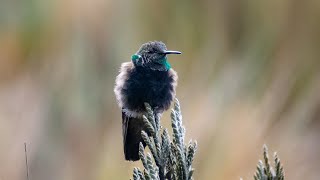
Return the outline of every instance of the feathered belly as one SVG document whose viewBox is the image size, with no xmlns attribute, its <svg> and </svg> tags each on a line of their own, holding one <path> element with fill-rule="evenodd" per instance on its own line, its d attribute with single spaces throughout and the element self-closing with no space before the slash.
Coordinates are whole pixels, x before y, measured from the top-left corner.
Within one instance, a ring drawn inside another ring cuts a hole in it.
<svg viewBox="0 0 320 180">
<path fill-rule="evenodd" d="M 159 113 L 161 113 L 169 108 L 172 101 L 175 96 L 175 90 L 177 78 L 176 74 L 173 70 L 167 71 L 156 71 L 152 70 L 138 69 L 135 68 L 125 74 L 126 77 L 124 82 L 120 83 L 121 87 L 118 87 L 120 96 L 120 98 L 117 97 L 118 101 L 120 100 L 119 104 L 121 105 L 123 109 L 126 109 L 134 112 L 141 113 L 145 111 L 144 103 L 146 102 L 150 104 L 152 108 Z"/>
<path fill-rule="evenodd" d="M 125 107 L 131 110 L 140 112 L 145 110 L 144 104 L 145 102 L 149 103 L 151 107 L 160 112 L 168 109 L 175 95 L 174 87 L 172 83 L 173 79 L 171 78 L 159 79 L 159 77 L 142 79 L 138 79 L 134 77 L 128 80 L 123 89 L 123 94 L 127 100 Z"/>
</svg>

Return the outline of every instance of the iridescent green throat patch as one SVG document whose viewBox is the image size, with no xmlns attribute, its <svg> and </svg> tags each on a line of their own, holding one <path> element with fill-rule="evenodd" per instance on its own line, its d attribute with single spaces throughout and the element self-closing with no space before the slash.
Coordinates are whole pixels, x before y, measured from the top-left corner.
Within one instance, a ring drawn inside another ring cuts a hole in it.
<svg viewBox="0 0 320 180">
<path fill-rule="evenodd" d="M 140 58 L 142 56 L 138 55 L 134 54 L 135 55 L 132 55 L 131 59 L 134 61 Z"/>
<path fill-rule="evenodd" d="M 168 61 L 166 56 L 165 55 L 163 62 L 164 66 L 165 64 L 166 70 L 169 70 L 171 67 L 170 63 Z"/>
</svg>

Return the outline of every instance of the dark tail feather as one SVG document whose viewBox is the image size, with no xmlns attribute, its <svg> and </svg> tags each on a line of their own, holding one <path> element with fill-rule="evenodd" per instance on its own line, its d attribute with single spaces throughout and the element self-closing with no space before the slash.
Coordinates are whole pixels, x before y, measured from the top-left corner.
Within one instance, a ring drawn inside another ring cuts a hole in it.
<svg viewBox="0 0 320 180">
<path fill-rule="evenodd" d="M 125 159 L 131 161 L 136 161 L 140 159 L 139 156 L 139 143 L 142 142 L 145 148 L 145 144 L 141 136 L 141 130 L 142 132 L 144 126 L 143 121 L 143 120 L 138 118 L 128 117 L 123 111 L 122 113 L 122 117 L 123 137 L 123 141 L 124 149 Z"/>
</svg>

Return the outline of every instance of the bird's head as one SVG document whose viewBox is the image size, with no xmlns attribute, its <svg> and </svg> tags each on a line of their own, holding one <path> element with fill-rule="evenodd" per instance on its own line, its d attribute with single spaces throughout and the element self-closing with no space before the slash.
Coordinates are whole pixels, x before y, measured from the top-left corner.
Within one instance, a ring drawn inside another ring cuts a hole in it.
<svg viewBox="0 0 320 180">
<path fill-rule="evenodd" d="M 166 71 L 170 69 L 171 67 L 168 61 L 167 60 L 167 55 L 170 54 L 181 54 L 181 52 L 177 51 L 173 51 L 167 50 L 166 45 L 162 42 L 155 41 L 151 42 L 148 42 L 142 45 L 138 51 L 137 52 L 137 53 L 132 56 L 132 60 L 135 66 L 139 66 L 152 69 L 153 70 Z"/>
</svg>

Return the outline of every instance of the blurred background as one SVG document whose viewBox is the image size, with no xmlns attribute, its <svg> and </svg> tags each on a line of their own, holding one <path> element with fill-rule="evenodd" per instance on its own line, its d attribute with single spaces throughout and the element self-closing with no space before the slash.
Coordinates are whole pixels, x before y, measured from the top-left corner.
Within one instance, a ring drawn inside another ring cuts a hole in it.
<svg viewBox="0 0 320 180">
<path fill-rule="evenodd" d="M 26 174 L 23 142 L 27 142 L 30 171 L 30 180 L 85 180 L 130 179 L 134 166 L 140 166 L 140 162 L 134 163 L 125 161 L 123 155 L 121 121 L 121 113 L 117 105 L 113 91 L 114 81 L 121 63 L 130 60 L 131 55 L 136 52 L 142 43 L 152 40 L 160 40 L 166 43 L 169 49 L 183 51 L 182 55 L 169 57 L 172 67 L 179 73 L 179 83 L 176 94 L 181 103 L 186 131 L 187 141 L 192 138 L 198 141 L 199 147 L 194 163 L 195 179 L 252 179 L 258 159 L 262 159 L 262 146 L 265 142 L 269 147 L 271 155 L 273 151 L 277 151 L 284 165 L 287 179 L 294 180 L 302 179 L 315 180 L 320 178 L 320 25 L 320 0 L 301 0 L 200 0 L 152 1 L 148 0 L 130 1 L 100 0 L 1 0 L 0 9 L 0 180 L 17 180 L 26 179 Z M 162 122 L 169 128 L 169 113 L 165 113 Z"/>
</svg>

